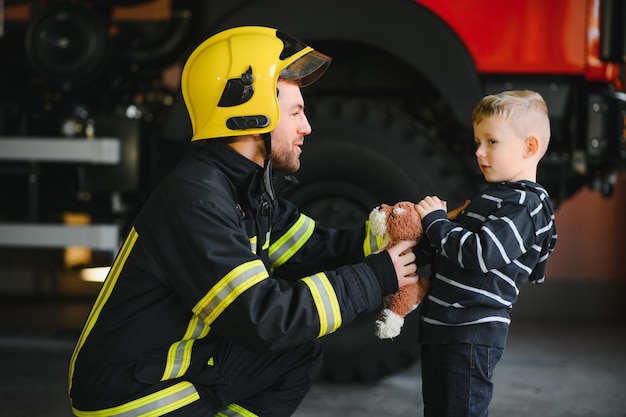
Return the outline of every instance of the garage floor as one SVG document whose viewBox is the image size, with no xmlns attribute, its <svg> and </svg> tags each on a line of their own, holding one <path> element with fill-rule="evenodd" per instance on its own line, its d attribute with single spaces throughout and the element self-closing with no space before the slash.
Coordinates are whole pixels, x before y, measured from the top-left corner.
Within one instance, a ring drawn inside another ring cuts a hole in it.
<svg viewBox="0 0 626 417">
<path fill-rule="evenodd" d="M 513 321 L 506 354 L 496 369 L 495 379 L 496 389 L 490 415 L 508 417 L 540 416 L 545 417 L 626 417 L 626 324 L 612 324 L 590 323 L 580 324 L 547 322 Z M 88 308 L 84 302 L 68 302 L 57 304 L 27 301 L 23 302 L 0 300 L 0 414 L 4 417 L 66 417 L 71 415 L 66 394 L 67 365 L 73 344 Z M 404 371 L 373 384 L 339 384 L 319 383 L 314 386 L 296 413 L 296 417 L 338 416 L 359 417 L 422 416 L 422 406 L 420 388 L 419 363 Z"/>
</svg>

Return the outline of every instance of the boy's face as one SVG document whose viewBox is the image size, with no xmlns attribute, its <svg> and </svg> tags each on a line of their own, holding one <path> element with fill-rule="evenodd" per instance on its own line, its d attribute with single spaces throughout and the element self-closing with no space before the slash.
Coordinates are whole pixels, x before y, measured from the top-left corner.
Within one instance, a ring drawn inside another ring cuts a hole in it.
<svg viewBox="0 0 626 417">
<path fill-rule="evenodd" d="M 474 135 L 477 162 L 487 182 L 517 181 L 527 179 L 528 161 L 526 154 L 525 140 L 511 127 L 510 123 L 496 118 L 490 117 L 484 119 L 474 126 Z"/>
</svg>

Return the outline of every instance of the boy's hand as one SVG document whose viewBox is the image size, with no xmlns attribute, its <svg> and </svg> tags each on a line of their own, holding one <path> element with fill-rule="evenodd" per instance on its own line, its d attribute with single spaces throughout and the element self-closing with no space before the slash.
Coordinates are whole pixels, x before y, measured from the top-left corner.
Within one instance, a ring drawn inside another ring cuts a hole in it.
<svg viewBox="0 0 626 417">
<path fill-rule="evenodd" d="M 447 211 L 447 203 L 441 200 L 436 196 L 428 196 L 415 205 L 421 217 L 423 218 L 430 213 L 437 210 L 442 210 Z"/>
</svg>

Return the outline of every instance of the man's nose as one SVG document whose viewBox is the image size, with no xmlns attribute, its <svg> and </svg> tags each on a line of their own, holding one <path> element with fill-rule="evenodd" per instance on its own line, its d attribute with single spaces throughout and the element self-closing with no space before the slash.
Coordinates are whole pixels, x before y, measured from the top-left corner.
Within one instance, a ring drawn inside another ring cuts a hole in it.
<svg viewBox="0 0 626 417">
<path fill-rule="evenodd" d="M 304 119 L 300 127 L 300 133 L 305 136 L 310 134 L 312 132 L 312 128 L 306 116 L 304 116 Z"/>
</svg>

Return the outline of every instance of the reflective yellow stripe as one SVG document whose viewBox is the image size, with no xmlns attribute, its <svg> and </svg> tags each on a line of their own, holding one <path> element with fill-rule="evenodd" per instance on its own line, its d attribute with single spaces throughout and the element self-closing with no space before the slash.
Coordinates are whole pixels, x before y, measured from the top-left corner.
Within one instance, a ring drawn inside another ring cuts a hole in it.
<svg viewBox="0 0 626 417">
<path fill-rule="evenodd" d="M 268 250 L 268 249 L 270 245 L 271 231 L 271 227 L 270 230 L 267 231 L 262 249 L 263 250 Z"/>
<path fill-rule="evenodd" d="M 299 218 L 289 230 L 272 244 L 269 249 L 269 256 L 272 268 L 276 268 L 284 264 L 306 243 L 313 233 L 315 226 L 314 220 L 302 214 L 301 214 Z"/>
<path fill-rule="evenodd" d="M 254 236 L 249 238 L 250 245 L 252 253 L 258 255 L 257 249 L 258 249 L 258 236 Z M 265 250 L 269 248 L 269 242 L 270 234 L 272 234 L 268 231 L 263 245 L 262 250 Z"/>
<path fill-rule="evenodd" d="M 85 341 L 93 328 L 102 309 L 108 298 L 109 298 L 118 279 L 121 271 L 138 238 L 138 234 L 133 226 L 132 227 L 115 260 L 90 312 L 85 325 L 78 340 L 70 361 L 69 370 L 69 390 L 71 390 L 76 358 Z"/>
<path fill-rule="evenodd" d="M 370 223 L 368 219 L 365 225 L 365 239 L 363 245 L 364 255 L 367 256 L 379 250 L 382 246 L 384 242 L 384 238 L 375 235 L 371 232 Z"/>
<path fill-rule="evenodd" d="M 320 331 L 318 337 L 320 337 L 333 332 L 341 326 L 342 322 L 339 304 L 336 294 L 325 273 L 320 273 L 309 277 L 303 278 L 302 281 L 309 287 L 318 312 L 320 323 Z"/>
<path fill-rule="evenodd" d="M 197 314 L 208 326 L 241 294 L 249 288 L 265 279 L 269 276 L 265 267 L 262 261 L 257 259 L 240 265 L 232 270 L 217 283 L 194 307 L 192 311 Z"/>
<path fill-rule="evenodd" d="M 210 327 L 200 320 L 195 314 L 191 319 L 188 325 L 183 339 L 172 344 L 169 349 L 168 353 L 166 366 L 161 381 L 175 378 L 179 378 L 183 376 L 187 370 L 191 362 L 191 353 L 194 341 L 203 338 L 209 333 Z"/>
<path fill-rule="evenodd" d="M 200 398 L 196 388 L 189 382 L 184 381 L 172 386 L 149 395 L 127 403 L 122 405 L 106 409 L 91 411 L 83 411 L 71 408 L 76 416 L 93 417 L 158 417 L 188 405 Z"/>
<path fill-rule="evenodd" d="M 216 414 L 216 417 L 258 417 L 256 414 L 236 404 L 230 404 L 227 408 Z"/>
</svg>

